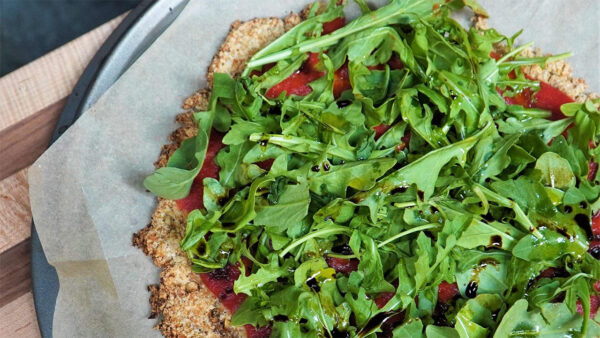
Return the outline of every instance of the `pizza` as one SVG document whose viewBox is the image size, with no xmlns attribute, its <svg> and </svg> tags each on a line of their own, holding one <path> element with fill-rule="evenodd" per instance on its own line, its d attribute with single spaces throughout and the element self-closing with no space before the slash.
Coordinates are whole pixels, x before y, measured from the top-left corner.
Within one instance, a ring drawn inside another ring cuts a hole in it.
<svg viewBox="0 0 600 338">
<path fill-rule="evenodd" d="M 600 190 L 598 183 L 598 97 L 587 92 L 585 80 L 574 78 L 565 54 L 545 55 L 528 45 L 515 45 L 516 36 L 506 36 L 487 26 L 487 13 L 474 1 L 403 0 L 374 9 L 359 0 L 362 15 L 349 22 L 344 16 L 345 2 L 314 3 L 284 18 L 261 18 L 235 23 L 207 69 L 208 87 L 189 96 L 176 120 L 182 126 L 173 132 L 155 164 L 157 168 L 143 183 L 159 200 L 149 225 L 134 235 L 133 242 L 161 268 L 160 284 L 149 286 L 152 318 L 158 318 L 157 329 L 167 337 L 373 337 L 600 336 L 600 317 L 595 320 L 600 300 Z M 473 28 L 465 29 L 450 17 L 451 12 L 466 7 L 474 11 Z"/>
</svg>

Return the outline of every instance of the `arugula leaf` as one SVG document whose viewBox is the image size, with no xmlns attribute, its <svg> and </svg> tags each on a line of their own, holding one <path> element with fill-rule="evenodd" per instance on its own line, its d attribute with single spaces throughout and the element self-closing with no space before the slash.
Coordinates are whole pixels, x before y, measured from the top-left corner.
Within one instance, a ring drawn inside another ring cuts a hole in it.
<svg viewBox="0 0 600 338">
<path fill-rule="evenodd" d="M 264 172 L 257 165 L 243 162 L 245 157 L 252 146 L 248 141 L 244 143 L 232 145 L 221 150 L 216 157 L 216 162 L 221 169 L 219 172 L 219 180 L 222 185 L 228 188 L 232 188 L 245 185 L 249 183 L 254 179 L 262 174 Z"/>
<path fill-rule="evenodd" d="M 277 255 L 274 255 L 271 259 L 270 263 L 261 267 L 254 273 L 248 276 L 243 273 L 240 276 L 234 283 L 234 292 L 237 294 L 244 293 L 250 296 L 253 296 L 253 291 L 264 286 L 268 283 L 277 281 L 278 278 L 289 273 L 280 267 L 279 268 Z"/>
<path fill-rule="evenodd" d="M 575 185 L 575 177 L 571 169 L 569 162 L 555 153 L 548 152 L 541 155 L 537 160 L 535 168 L 542 172 L 542 177 L 546 185 L 547 185 L 553 188 L 566 189 Z"/>
<path fill-rule="evenodd" d="M 492 312 L 498 311 L 500 309 L 502 302 L 500 296 L 493 294 L 482 294 L 473 299 L 469 300 L 459 311 L 456 316 L 456 320 L 455 329 L 460 337 L 488 337 L 489 330 L 485 327 L 494 327 L 495 325 L 492 316 Z"/>
<path fill-rule="evenodd" d="M 210 136 L 210 132 L 217 112 L 221 115 L 228 112 L 223 113 L 218 101 L 221 98 L 229 99 L 233 97 L 233 88 L 236 84 L 227 74 L 215 74 L 213 80 L 213 90 L 210 101 L 209 108 L 207 112 L 196 113 L 195 117 L 198 123 L 198 133 L 196 137 L 185 140 L 182 144 L 171 156 L 166 166 L 158 169 L 144 180 L 144 186 L 150 191 L 158 196 L 169 199 L 179 199 L 188 195 L 194 180 L 202 167 L 206 153 Z"/>
<path fill-rule="evenodd" d="M 255 225 L 271 225 L 276 226 L 282 224 L 282 220 L 286 219 L 284 223 L 291 224 L 299 223 L 307 214 L 310 201 L 308 186 L 306 183 L 294 185 L 287 185 L 280 194 L 276 202 L 265 206 L 258 210 L 254 222 Z"/>
<path fill-rule="evenodd" d="M 375 185 L 377 179 L 384 175 L 390 169 L 396 164 L 396 160 L 389 158 L 377 159 L 351 162 L 336 166 L 332 165 L 328 171 L 316 174 L 308 174 L 309 184 L 312 191 L 318 194 L 322 194 L 326 191 L 342 197 L 346 195 L 346 191 L 348 187 L 361 191 L 367 190 L 371 188 Z"/>
<path fill-rule="evenodd" d="M 581 325 L 581 316 L 571 314 L 565 305 L 560 303 L 555 304 L 551 303 L 544 305 L 541 312 L 536 310 L 528 311 L 528 302 L 524 299 L 520 299 L 513 304 L 504 316 L 493 337 L 504 337 L 516 335 L 541 336 L 547 336 L 560 335 L 569 332 L 578 333 Z"/>
<path fill-rule="evenodd" d="M 397 327 L 393 331 L 393 337 L 414 337 L 416 338 L 423 337 L 423 323 L 419 318 L 415 318 L 410 320 L 403 324 Z"/>
<path fill-rule="evenodd" d="M 436 1 L 428 0 L 414 0 L 409 2 L 401 1 L 394 1 L 389 4 L 378 9 L 370 12 L 352 21 L 342 28 L 337 30 L 330 34 L 325 35 L 315 39 L 308 40 L 298 43 L 293 47 L 270 53 L 266 56 L 262 56 L 263 53 L 257 53 L 248 63 L 248 67 L 251 68 L 277 61 L 288 57 L 292 55 L 296 52 L 305 53 L 305 52 L 322 50 L 336 43 L 341 39 L 354 33 L 373 27 L 392 24 L 405 24 L 413 22 L 418 18 L 433 14 L 432 10 Z M 276 44 L 281 40 L 289 39 L 289 36 L 298 33 L 292 30 L 274 42 Z M 266 50 L 273 50 L 274 47 L 267 46 Z"/>
</svg>

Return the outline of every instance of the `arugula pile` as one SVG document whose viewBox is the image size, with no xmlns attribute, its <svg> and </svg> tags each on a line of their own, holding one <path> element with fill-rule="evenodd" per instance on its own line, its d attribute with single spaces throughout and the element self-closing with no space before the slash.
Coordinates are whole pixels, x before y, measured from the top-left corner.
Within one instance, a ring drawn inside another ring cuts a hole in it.
<svg viewBox="0 0 600 338">
<path fill-rule="evenodd" d="M 493 30 L 466 30 L 448 15 L 465 5 L 480 13 L 482 9 L 472 1 L 396 0 L 372 12 L 363 0 L 357 1 L 364 15 L 331 33 L 322 35 L 323 24 L 343 15 L 343 6 L 332 1 L 320 15 L 315 4 L 308 18 L 255 55 L 240 78 L 215 73 L 209 111 L 195 113 L 199 126 L 198 136 L 184 142 L 165 166 L 146 179 L 145 186 L 160 197 L 175 199 L 185 197 L 204 160 L 212 128 L 226 135 L 216 161 L 220 168 L 219 179 L 204 178 L 204 209 L 189 213 L 185 238 L 180 242 L 197 272 L 208 272 L 237 262 L 242 272 L 233 291 L 249 295 L 232 319 L 234 325 L 272 326 L 274 336 L 374 336 L 394 316 L 393 336 L 475 337 L 600 335 L 600 324 L 589 318 L 595 281 L 600 280 L 600 262 L 587 252 L 593 239 L 591 220 L 600 206 L 598 181 L 588 173 L 590 162 L 599 162 L 598 139 L 600 116 L 593 103 L 563 105 L 564 119 L 553 120 L 549 111 L 506 104 L 503 96 L 516 95 L 525 88 L 539 88 L 539 84 L 524 77 L 522 65 L 547 63 L 561 57 L 521 58 L 513 37 L 506 37 Z M 318 53 L 318 65 L 325 75 L 309 83 L 309 95 L 268 98 L 264 92 L 300 69 L 308 58 L 307 52 Z M 347 64 L 351 89 L 334 96 L 335 71 Z M 437 296 L 440 283 L 457 283 L 460 295 L 442 305 Z M 331 259 L 355 264 L 355 271 L 336 272 L 330 265 Z M 489 56 L 495 44 L 504 44 L 508 52 L 497 60 Z M 380 308 L 375 300 L 387 293 L 389 301 Z M 403 67 L 392 69 L 388 62 L 399 57 Z M 256 164 L 272 158 L 269 171 Z M 545 279 L 539 274 L 549 271 L 559 272 Z M 389 128 L 377 138 L 373 128 L 381 130 Z M 243 257 L 253 264 L 241 264 Z"/>
</svg>

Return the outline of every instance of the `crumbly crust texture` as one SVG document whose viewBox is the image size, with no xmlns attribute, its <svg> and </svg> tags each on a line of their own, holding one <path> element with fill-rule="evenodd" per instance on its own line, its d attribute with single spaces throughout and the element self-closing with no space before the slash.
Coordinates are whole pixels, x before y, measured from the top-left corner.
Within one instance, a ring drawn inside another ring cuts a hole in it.
<svg viewBox="0 0 600 338">
<path fill-rule="evenodd" d="M 560 90 L 578 102 L 584 102 L 591 99 L 598 98 L 597 94 L 588 92 L 588 86 L 584 79 L 574 77 L 571 65 L 566 60 L 560 60 L 548 64 L 544 67 L 537 65 L 523 67 L 523 72 L 535 80 L 546 82 Z M 475 15 L 472 20 L 475 28 L 481 30 L 489 29 L 487 18 Z M 544 54 L 539 48 L 528 48 L 521 52 L 520 56 L 527 57 L 537 57 L 551 54 Z M 501 54 L 505 51 L 502 45 L 496 46 L 496 51 Z"/>
<path fill-rule="evenodd" d="M 214 57 L 211 64 L 208 69 L 207 80 L 210 88 L 212 84 L 213 73 L 218 72 L 227 73 L 234 77 L 238 76 L 244 69 L 249 57 L 257 52 L 269 43 L 274 40 L 285 32 L 285 22 L 278 18 L 259 18 L 247 22 L 235 21 L 231 26 L 230 32 Z"/>
<path fill-rule="evenodd" d="M 159 318 L 156 328 L 166 337 L 242 337 L 246 335 L 243 328 L 234 327 L 230 324 L 231 314 L 223 307 L 218 299 L 204 285 L 198 275 L 193 272 L 189 260 L 178 244 L 185 235 L 186 213 L 178 208 L 175 201 L 159 198 L 157 206 L 152 216 L 151 223 L 134 235 L 133 244 L 143 250 L 161 270 L 159 285 L 149 285 L 151 310 L 150 318 Z M 246 22 L 236 21 L 231 26 L 230 32 L 209 66 L 207 76 L 209 88 L 212 82 L 212 74 L 216 72 L 227 73 L 234 77 L 239 75 L 252 55 L 301 21 L 300 15 L 292 13 L 283 20 L 278 18 L 258 18 Z M 193 111 L 207 109 L 210 90 L 202 89 L 187 98 L 182 105 L 186 111 L 177 115 L 175 120 L 181 125 L 169 137 L 170 143 L 163 146 L 155 166 L 160 167 L 166 166 L 168 159 L 184 140 L 195 136 L 198 130 L 193 118 Z"/>
<path fill-rule="evenodd" d="M 143 250 L 161 270 L 159 285 L 149 285 L 151 310 L 150 318 L 159 318 L 156 327 L 165 337 L 245 337 L 245 330 L 230 325 L 231 314 L 223 307 L 218 299 L 204 285 L 198 275 L 193 272 L 187 256 L 180 248 L 179 243 L 185 234 L 186 212 L 179 209 L 175 201 L 158 198 L 158 204 L 152 216 L 150 223 L 133 236 L 133 244 Z M 259 18 L 244 22 L 237 21 L 232 24 L 228 35 L 209 66 L 207 76 L 208 88 L 212 85 L 212 74 L 216 72 L 227 73 L 234 77 L 239 75 L 252 55 L 305 18 L 309 10 L 306 9 L 299 14 L 292 13 L 283 20 L 278 18 Z M 155 163 L 156 168 L 165 166 L 169 158 L 184 140 L 197 135 L 197 127 L 193 118 L 193 111 L 207 109 L 210 90 L 202 89 L 187 98 L 183 104 L 184 112 L 177 115 L 176 120 L 181 126 L 172 133 L 169 138 L 170 143 L 163 146 L 158 159 Z M 587 86 L 584 80 L 573 77 L 570 65 L 563 60 L 548 65 L 543 70 L 540 66 L 525 67 L 524 71 L 535 79 L 545 81 L 558 88 L 580 102 L 595 96 L 586 92 Z M 487 21 L 481 17 L 475 17 L 474 26 L 479 29 L 487 29 Z M 539 50 L 525 50 L 524 56 L 542 55 Z"/>
</svg>

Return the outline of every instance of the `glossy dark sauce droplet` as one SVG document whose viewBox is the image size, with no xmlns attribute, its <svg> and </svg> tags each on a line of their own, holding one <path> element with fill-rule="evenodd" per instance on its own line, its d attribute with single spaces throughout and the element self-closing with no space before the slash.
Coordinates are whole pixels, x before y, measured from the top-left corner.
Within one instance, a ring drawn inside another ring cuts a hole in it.
<svg viewBox="0 0 600 338">
<path fill-rule="evenodd" d="M 392 190 L 391 189 L 391 194 L 403 193 L 407 191 L 408 188 L 404 186 L 396 188 Z"/>
<path fill-rule="evenodd" d="M 449 324 L 445 314 L 448 311 L 449 307 L 447 303 L 443 303 L 438 301 L 434 310 L 432 317 L 434 321 L 434 325 L 439 326 L 449 326 Z"/>
<path fill-rule="evenodd" d="M 589 253 L 596 259 L 600 259 L 600 246 L 595 246 L 591 248 L 590 247 Z"/>
<path fill-rule="evenodd" d="M 493 247 L 502 247 L 502 237 L 499 235 L 492 235 L 490 239 L 490 246 Z"/>
<path fill-rule="evenodd" d="M 342 100 L 337 102 L 338 107 L 341 108 L 345 107 L 351 104 L 352 102 L 349 100 Z"/>
<path fill-rule="evenodd" d="M 590 220 L 588 216 L 580 213 L 580 214 L 575 215 L 574 219 L 577 224 L 582 228 L 585 229 L 590 227 Z"/>
<path fill-rule="evenodd" d="M 378 327 L 379 327 L 385 324 L 390 318 L 391 318 L 398 314 L 395 312 L 384 312 L 378 314 L 371 318 L 360 332 L 359 331 L 358 337 L 363 337 L 370 333 Z"/>
<path fill-rule="evenodd" d="M 351 336 L 349 332 L 345 331 L 339 331 L 336 329 L 334 329 L 331 333 L 332 338 L 350 338 Z"/>
<path fill-rule="evenodd" d="M 320 287 L 318 281 L 314 278 L 309 278 L 306 282 L 307 286 L 316 292 L 318 292 L 320 291 Z"/>
<path fill-rule="evenodd" d="M 350 255 L 354 254 L 352 249 L 351 248 L 348 244 L 345 244 L 331 248 L 333 252 L 345 255 Z"/>
<path fill-rule="evenodd" d="M 557 227 L 556 230 L 558 233 L 565 237 L 569 239 L 572 239 L 572 236 L 567 232 L 565 228 L 563 228 Z"/>
<path fill-rule="evenodd" d="M 465 292 L 465 296 L 469 298 L 473 298 L 477 295 L 478 285 L 475 281 L 471 281 L 466 287 Z"/>
</svg>

